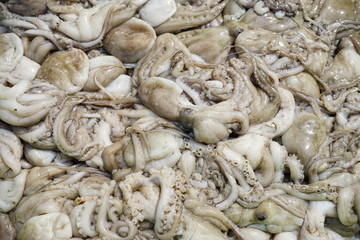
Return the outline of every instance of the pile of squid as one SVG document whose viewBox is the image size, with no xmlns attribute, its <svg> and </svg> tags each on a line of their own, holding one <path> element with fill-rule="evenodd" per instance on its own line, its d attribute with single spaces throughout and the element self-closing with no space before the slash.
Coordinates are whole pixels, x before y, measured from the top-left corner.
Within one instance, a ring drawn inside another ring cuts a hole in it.
<svg viewBox="0 0 360 240">
<path fill-rule="evenodd" d="M 0 237 L 5 240 L 93 239 L 120 240 L 176 239 L 181 240 L 296 240 L 360 239 L 360 0 L 62 0 L 1 0 L 0 5 Z"/>
</svg>

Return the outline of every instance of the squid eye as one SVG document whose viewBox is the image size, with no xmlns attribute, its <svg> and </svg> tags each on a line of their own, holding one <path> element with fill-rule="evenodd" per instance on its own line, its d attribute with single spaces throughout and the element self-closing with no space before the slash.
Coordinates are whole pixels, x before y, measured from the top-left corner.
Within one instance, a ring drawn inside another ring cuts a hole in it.
<svg viewBox="0 0 360 240">
<path fill-rule="evenodd" d="M 234 27 L 231 32 L 230 32 L 233 37 L 237 37 L 240 33 L 244 31 L 245 30 L 239 27 Z"/>
<path fill-rule="evenodd" d="M 256 216 L 259 221 L 264 221 L 266 218 L 265 214 L 263 213 L 257 213 Z"/>
<path fill-rule="evenodd" d="M 183 108 L 181 111 L 182 114 L 184 115 L 188 115 L 192 114 L 193 110 L 190 108 Z"/>
<path fill-rule="evenodd" d="M 180 113 L 180 117 L 182 125 L 187 129 L 191 129 L 192 128 L 192 124 L 193 120 L 194 110 L 190 108 L 183 108 L 185 109 L 181 109 Z"/>
</svg>

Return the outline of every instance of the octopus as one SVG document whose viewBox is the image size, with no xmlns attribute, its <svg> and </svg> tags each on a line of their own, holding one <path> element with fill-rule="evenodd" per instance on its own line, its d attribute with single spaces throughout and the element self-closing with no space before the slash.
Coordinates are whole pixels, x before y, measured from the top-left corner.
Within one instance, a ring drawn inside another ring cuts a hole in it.
<svg viewBox="0 0 360 240">
<path fill-rule="evenodd" d="M 161 239 L 278 240 L 285 239 L 358 239 L 360 235 L 360 145 L 360 70 L 360 2 L 352 0 L 97 0 L 1 0 L 0 5 L 0 235 L 7 240 L 86 239 L 140 240 Z"/>
</svg>

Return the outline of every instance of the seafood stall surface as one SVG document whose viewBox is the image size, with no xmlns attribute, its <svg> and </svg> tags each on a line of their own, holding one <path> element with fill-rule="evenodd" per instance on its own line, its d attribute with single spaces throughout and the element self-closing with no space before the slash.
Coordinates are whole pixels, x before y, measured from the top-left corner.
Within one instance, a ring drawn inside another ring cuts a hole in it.
<svg viewBox="0 0 360 240">
<path fill-rule="evenodd" d="M 0 0 L 0 238 L 7 240 L 89 239 L 98 240 L 201 240 L 205 239 L 224 240 L 353 240 L 360 238 L 360 0 L 62 0 Z"/>
</svg>

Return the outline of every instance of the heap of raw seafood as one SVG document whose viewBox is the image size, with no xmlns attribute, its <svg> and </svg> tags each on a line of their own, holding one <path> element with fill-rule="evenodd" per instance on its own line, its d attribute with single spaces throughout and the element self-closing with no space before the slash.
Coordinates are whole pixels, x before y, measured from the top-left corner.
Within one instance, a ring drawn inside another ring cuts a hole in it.
<svg viewBox="0 0 360 240">
<path fill-rule="evenodd" d="M 226 240 L 290 240 L 295 239 L 312 240 L 359 239 L 360 223 L 360 0 L 62 0 L 1 0 L 0 5 L 0 237 L 5 240 L 91 239 L 132 240 L 160 239 L 199 240 L 203 239 Z"/>
</svg>

